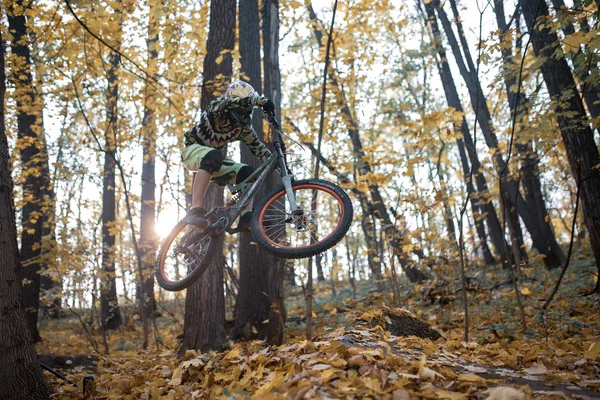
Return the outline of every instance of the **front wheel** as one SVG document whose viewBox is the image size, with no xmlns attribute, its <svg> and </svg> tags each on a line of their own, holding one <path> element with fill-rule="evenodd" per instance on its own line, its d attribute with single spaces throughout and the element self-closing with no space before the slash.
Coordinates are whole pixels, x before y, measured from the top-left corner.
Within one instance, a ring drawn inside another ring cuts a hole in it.
<svg viewBox="0 0 600 400">
<path fill-rule="evenodd" d="M 305 258 L 322 253 L 337 244 L 344 236 L 350 227 L 353 216 L 353 210 L 351 202 L 347 194 L 338 186 L 330 182 L 317 179 L 308 179 L 293 182 L 292 186 L 296 199 L 297 204 L 303 210 L 293 212 L 290 208 L 289 202 L 283 185 L 267 195 L 254 209 L 252 223 L 252 233 L 257 242 L 269 252 L 279 257 L 291 259 Z"/>
<path fill-rule="evenodd" d="M 218 237 L 197 229 L 183 222 L 179 222 L 163 242 L 160 249 L 156 265 L 155 274 L 158 283 L 164 290 L 177 291 L 185 289 L 201 277 L 208 267 L 217 250 Z"/>
</svg>

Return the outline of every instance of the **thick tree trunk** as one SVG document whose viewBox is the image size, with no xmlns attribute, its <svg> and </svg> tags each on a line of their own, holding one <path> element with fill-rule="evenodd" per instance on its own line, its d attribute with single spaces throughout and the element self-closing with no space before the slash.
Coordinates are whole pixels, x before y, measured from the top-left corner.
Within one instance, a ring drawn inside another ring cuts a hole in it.
<svg viewBox="0 0 600 400">
<path fill-rule="evenodd" d="M 273 267 L 274 258 L 256 245 L 251 233 L 241 233 L 239 249 L 239 271 L 240 285 L 235 308 L 235 320 L 232 337 L 248 340 L 264 338 L 266 326 L 263 322 L 269 319 L 269 313 L 271 302 L 268 296 L 268 283 L 269 269 Z M 239 37 L 241 72 L 242 79 L 250 83 L 258 92 L 262 92 L 261 73 L 259 8 L 257 0 L 247 0 L 239 3 L 239 32 L 244 32 Z M 241 162 L 255 167 L 260 164 L 247 147 L 241 145 Z M 261 110 L 257 109 L 253 113 L 253 126 L 259 137 L 263 140 L 262 119 Z M 262 198 L 273 185 L 272 178 L 268 178 L 263 186 L 256 195 L 257 200 Z"/>
<path fill-rule="evenodd" d="M 103 329 L 113 330 L 119 328 L 122 322 L 116 289 L 116 257 L 115 248 L 116 240 L 115 236 L 116 230 L 116 200 L 115 196 L 116 172 L 116 141 L 118 133 L 118 107 L 117 103 L 119 94 L 118 73 L 120 58 L 118 54 L 111 52 L 109 56 L 109 64 L 107 74 L 107 113 L 106 117 L 108 126 L 105 137 L 102 206 L 102 242 L 103 246 L 102 257 L 101 302 L 101 325 Z M 114 17 L 119 19 L 119 28 L 122 22 L 122 14 L 120 10 L 114 9 Z M 120 7 L 120 2 L 116 2 L 116 6 Z"/>
<path fill-rule="evenodd" d="M 501 195 L 507 211 L 511 213 L 518 212 L 529 232 L 534 246 L 544 257 L 545 265 L 549 268 L 560 266 L 564 257 L 554 235 L 548 236 L 548 232 L 552 232 L 551 228 L 546 228 L 542 226 L 549 223 L 545 220 L 543 224 L 536 220 L 529 206 L 522 197 L 516 181 L 510 178 L 510 171 L 498 147 L 498 141 L 491 122 L 491 115 L 479 80 L 476 73 L 476 69 L 466 45 L 466 40 L 460 26 L 459 27 L 462 50 L 457 41 L 448 18 L 440 4 L 439 0 L 434 0 L 437 12 L 446 34 L 460 72 L 467 86 L 473 109 L 487 145 L 493 152 L 492 158 L 497 171 L 507 177 L 500 182 Z M 517 235 L 518 231 L 510 234 Z M 514 215 L 508 218 L 515 219 Z"/>
<path fill-rule="evenodd" d="M 155 216 L 156 212 L 155 194 L 156 190 L 155 173 L 156 141 L 157 135 L 156 128 L 156 104 L 157 98 L 153 80 L 158 68 L 158 22 L 157 17 L 159 4 L 155 1 L 149 1 L 149 15 L 147 44 L 148 58 L 148 66 L 147 71 L 150 77 L 146 81 L 144 114 L 142 122 L 142 136 L 143 156 L 141 192 L 140 239 L 140 252 L 142 267 L 143 282 L 141 282 L 140 301 L 141 311 L 145 313 L 146 317 L 151 317 L 156 310 L 156 304 L 154 296 L 154 262 L 156 255 L 157 244 Z"/>
<path fill-rule="evenodd" d="M 45 380 L 38 362 L 33 340 L 25 314 L 19 275 L 20 265 L 13 200 L 12 196 L 13 188 L 9 162 L 9 151 L 5 128 L 4 112 L 5 82 L 4 42 L 0 31 L 0 255 L 0 311 L 0 377 L 0 399 L 48 399 L 50 395 L 50 390 Z"/>
<path fill-rule="evenodd" d="M 185 313 L 184 318 L 184 335 L 182 344 L 178 352 L 179 356 L 183 356 L 187 350 L 198 350 L 202 352 L 209 350 L 220 350 L 226 341 L 225 320 L 225 302 L 223 288 L 223 278 L 225 259 L 223 253 L 219 252 L 201 279 L 187 289 Z M 223 190 L 213 185 L 208 191 L 205 197 L 205 204 L 213 204 L 218 201 L 222 202 L 223 196 Z M 220 236 L 220 246 L 223 247 L 223 236 Z"/>
<path fill-rule="evenodd" d="M 600 175 L 597 166 L 600 162 L 600 154 L 590 127 L 586 122 L 587 116 L 581 100 L 578 93 L 574 78 L 566 60 L 554 57 L 552 48 L 558 41 L 557 36 L 546 28 L 540 29 L 536 22 L 548 15 L 548 8 L 544 1 L 537 2 L 521 1 L 521 7 L 532 38 L 531 42 L 536 56 L 544 58 L 541 69 L 547 89 L 556 107 L 556 115 L 572 172 L 580 187 L 582 204 L 586 226 L 590 236 L 590 241 L 599 273 L 600 273 Z M 600 279 L 597 279 L 596 292 L 600 292 Z"/>
<path fill-rule="evenodd" d="M 263 2 L 262 14 L 263 18 L 263 40 L 264 92 L 274 103 L 276 107 L 276 115 L 281 117 L 281 82 L 279 62 L 279 5 L 278 0 L 268 0 Z M 267 343 L 278 345 L 282 344 L 285 336 L 284 332 L 286 316 L 284 304 L 284 286 L 285 264 L 286 260 L 273 258 L 269 272 L 269 286 L 268 291 L 271 302 L 266 334 Z"/>
<path fill-rule="evenodd" d="M 26 14 L 28 7 L 23 1 L 16 1 L 7 10 L 9 28 L 13 36 L 11 46 L 13 71 L 12 75 L 15 87 L 14 95 L 17 107 L 18 143 L 22 165 L 22 174 L 21 179 L 23 190 L 23 198 L 27 199 L 22 208 L 21 257 L 23 268 L 22 272 L 25 310 L 30 331 L 35 341 L 41 340 L 37 327 L 39 308 L 43 224 L 44 220 L 42 209 L 44 198 L 43 176 L 39 172 L 43 170 L 43 160 L 44 154 L 40 152 L 41 110 L 39 99 L 35 92 L 32 75 L 33 65 L 29 46 L 30 42 L 27 30 Z"/>
<path fill-rule="evenodd" d="M 225 261 L 223 254 L 223 245 L 224 239 L 221 235 L 218 253 L 200 280 L 191 285 L 187 290 L 183 342 L 179 350 L 180 355 L 184 355 L 186 350 L 193 349 L 203 351 L 211 349 L 220 349 L 226 341 L 225 323 L 223 269 Z M 234 48 L 235 34 L 236 0 L 212 0 L 210 8 L 209 32 L 207 42 L 207 52 L 204 62 L 204 79 L 202 89 L 201 108 L 205 109 L 215 96 L 223 93 L 232 76 L 232 57 L 231 52 Z M 204 198 L 204 208 L 211 209 L 214 205 L 223 205 L 223 189 L 215 185 L 210 185 Z M 218 64 L 217 57 L 223 57 Z"/>
</svg>

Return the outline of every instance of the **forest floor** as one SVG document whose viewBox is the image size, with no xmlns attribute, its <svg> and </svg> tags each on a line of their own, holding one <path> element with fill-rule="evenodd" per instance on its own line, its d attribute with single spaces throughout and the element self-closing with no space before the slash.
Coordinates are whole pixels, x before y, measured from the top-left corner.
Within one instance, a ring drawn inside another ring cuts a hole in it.
<svg viewBox="0 0 600 400">
<path fill-rule="evenodd" d="M 438 280 L 424 285 L 413 285 L 402 281 L 395 308 L 392 292 L 378 291 L 368 282 L 358 282 L 355 294 L 347 282 L 317 282 L 314 310 L 313 341 L 304 340 L 304 298 L 301 286 L 288 289 L 286 305 L 287 317 L 285 343 L 281 346 L 268 346 L 262 341 L 228 343 L 223 351 L 200 354 L 190 351 L 182 358 L 175 357 L 183 322 L 183 301 L 161 303 L 162 315 L 156 318 L 148 350 L 142 350 L 142 329 L 140 321 L 125 311 L 125 325 L 106 337 L 107 353 L 101 332 L 81 322 L 90 318 L 72 315 L 60 320 L 42 320 L 41 331 L 44 341 L 37 346 L 38 354 L 67 356 L 68 361 L 49 358 L 47 363 L 63 361 L 56 369 L 77 384 L 77 388 L 45 372 L 57 398 L 82 398 L 82 383 L 85 376 L 94 375 L 93 385 L 86 385 L 86 398 L 103 399 L 255 398 L 268 399 L 338 398 L 409 399 L 487 399 L 496 400 L 531 399 L 600 398 L 600 316 L 599 295 L 589 293 L 597 278 L 590 262 L 574 260 L 557 295 L 544 314 L 540 309 L 561 272 L 536 268 L 526 272 L 519 288 L 526 313 L 527 330 L 523 332 L 514 286 L 505 283 L 509 275 L 500 270 L 473 278 L 469 292 L 469 341 L 464 341 L 464 310 L 456 282 Z M 410 313 L 428 324 L 443 336 L 436 340 L 400 336 L 396 331 L 395 320 Z M 85 366 L 86 357 L 92 366 Z"/>
</svg>

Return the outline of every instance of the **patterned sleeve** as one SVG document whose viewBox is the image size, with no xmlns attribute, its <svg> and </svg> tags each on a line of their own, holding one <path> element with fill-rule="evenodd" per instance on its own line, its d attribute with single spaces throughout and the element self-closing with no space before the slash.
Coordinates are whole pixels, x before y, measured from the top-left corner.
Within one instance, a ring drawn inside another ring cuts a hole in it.
<svg viewBox="0 0 600 400">
<path fill-rule="evenodd" d="M 245 129 L 241 136 L 241 140 L 246 144 L 254 156 L 258 158 L 262 161 L 265 161 L 271 154 L 270 150 L 267 147 L 258 137 L 258 136 L 252 127 L 251 129 L 247 131 Z"/>
<path fill-rule="evenodd" d="M 208 112 L 220 114 L 226 112 L 233 109 L 240 108 L 246 109 L 252 107 L 261 105 L 261 96 L 257 94 L 253 96 L 245 97 L 221 97 L 212 101 L 208 107 Z"/>
</svg>

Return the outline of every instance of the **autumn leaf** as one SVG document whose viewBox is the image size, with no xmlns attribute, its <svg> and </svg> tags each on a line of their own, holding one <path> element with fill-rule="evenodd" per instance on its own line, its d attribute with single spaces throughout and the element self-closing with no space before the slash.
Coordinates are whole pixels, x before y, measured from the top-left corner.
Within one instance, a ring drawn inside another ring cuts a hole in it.
<svg viewBox="0 0 600 400">
<path fill-rule="evenodd" d="M 226 360 L 235 359 L 233 358 L 238 358 L 240 354 L 240 348 L 238 347 L 230 351 L 224 358 Z"/>
<path fill-rule="evenodd" d="M 563 42 L 566 52 L 576 52 L 579 50 L 580 46 L 586 44 L 589 40 L 589 34 L 585 32 L 579 31 L 580 32 L 575 32 L 568 35 L 564 38 Z"/>
<path fill-rule="evenodd" d="M 600 341 L 597 341 L 592 343 L 589 347 L 583 354 L 583 355 L 586 359 L 591 360 L 600 361 Z"/>
<path fill-rule="evenodd" d="M 510 387 L 495 387 L 497 388 L 492 388 L 487 391 L 488 395 L 487 400 L 522 400 L 526 399 L 525 393 L 517 389 Z"/>
<path fill-rule="evenodd" d="M 458 376 L 458 378 L 459 380 L 469 382 L 485 382 L 485 379 L 477 375 L 473 374 L 462 374 Z"/>
</svg>

